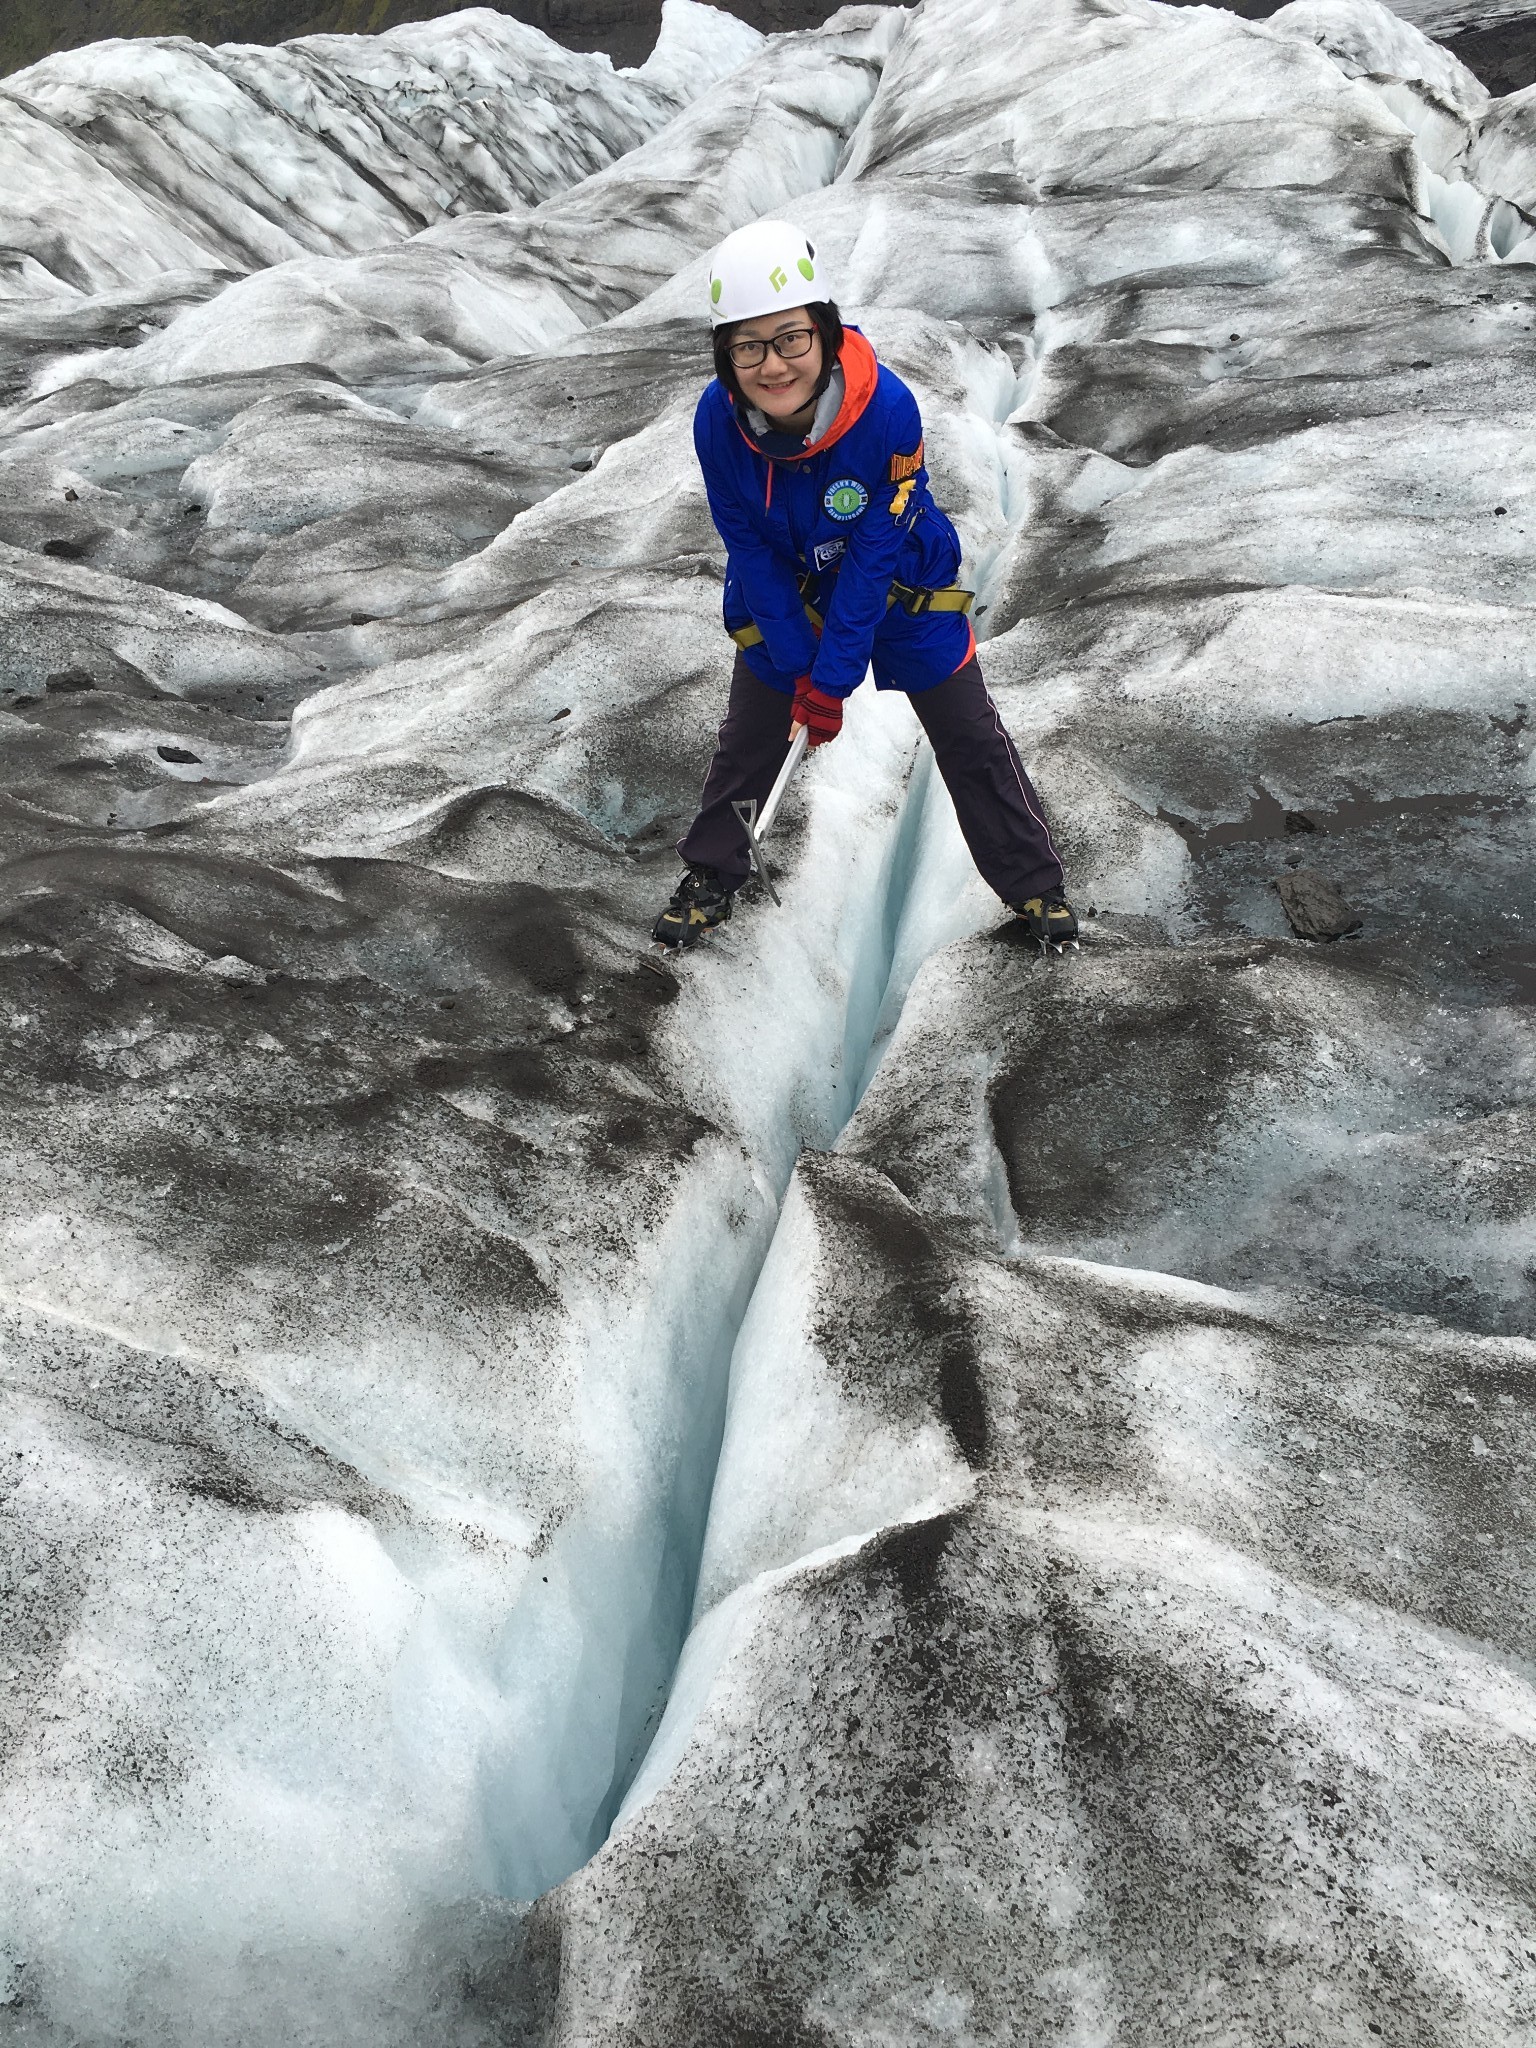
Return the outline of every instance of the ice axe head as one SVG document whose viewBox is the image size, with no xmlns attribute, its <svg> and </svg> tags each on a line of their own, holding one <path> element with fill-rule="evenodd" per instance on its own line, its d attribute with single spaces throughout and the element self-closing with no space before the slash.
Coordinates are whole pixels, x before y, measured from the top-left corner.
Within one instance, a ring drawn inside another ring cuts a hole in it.
<svg viewBox="0 0 1536 2048">
<path fill-rule="evenodd" d="M 767 889 L 775 905 L 781 907 L 781 901 L 768 873 L 756 828 L 757 805 L 755 800 L 733 801 L 732 808 L 742 825 L 749 845 L 754 871 Z"/>
</svg>

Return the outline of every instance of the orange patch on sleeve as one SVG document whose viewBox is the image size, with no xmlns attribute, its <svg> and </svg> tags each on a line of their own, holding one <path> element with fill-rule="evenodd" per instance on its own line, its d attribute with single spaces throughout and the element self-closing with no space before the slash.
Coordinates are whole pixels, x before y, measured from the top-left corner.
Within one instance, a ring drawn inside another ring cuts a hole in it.
<svg viewBox="0 0 1536 2048">
<path fill-rule="evenodd" d="M 915 451 L 908 455 L 896 454 L 890 459 L 888 480 L 894 485 L 914 477 L 923 464 L 924 454 L 924 443 L 920 441 Z"/>
</svg>

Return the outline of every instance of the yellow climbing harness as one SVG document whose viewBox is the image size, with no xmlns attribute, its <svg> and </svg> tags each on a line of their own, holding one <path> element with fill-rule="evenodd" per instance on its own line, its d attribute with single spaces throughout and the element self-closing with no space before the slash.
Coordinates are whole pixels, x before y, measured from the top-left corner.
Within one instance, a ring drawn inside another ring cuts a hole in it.
<svg viewBox="0 0 1536 2048">
<path fill-rule="evenodd" d="M 893 582 L 888 592 L 887 609 L 899 603 L 912 617 L 931 612 L 964 614 L 970 611 L 975 592 L 956 586 L 926 589 Z M 730 632 L 730 639 L 743 650 L 762 644 L 764 635 L 754 623 Z M 823 616 L 806 600 L 804 606 L 806 617 L 819 633 L 823 625 Z M 816 579 L 808 574 L 799 581 L 803 600 L 808 589 L 814 586 Z"/>
</svg>

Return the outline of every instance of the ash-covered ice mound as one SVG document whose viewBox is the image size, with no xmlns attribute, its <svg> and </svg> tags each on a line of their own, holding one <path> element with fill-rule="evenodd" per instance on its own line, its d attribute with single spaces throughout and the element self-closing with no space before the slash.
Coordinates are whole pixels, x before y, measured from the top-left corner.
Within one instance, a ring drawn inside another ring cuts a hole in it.
<svg viewBox="0 0 1536 2048">
<path fill-rule="evenodd" d="M 657 50 L 640 70 L 615 73 L 607 57 L 570 52 L 518 21 L 484 7 L 370 36 L 316 35 L 272 48 L 234 44 L 211 48 L 178 37 L 117 39 L 50 56 L 5 80 L 0 96 L 9 296 L 65 295 L 148 280 L 175 266 L 252 270 L 306 254 L 349 255 L 398 243 L 449 217 L 532 208 L 636 147 L 762 42 L 745 24 L 685 2 L 667 9 Z"/>
<path fill-rule="evenodd" d="M 106 44 L 5 82 L 0 532 L 4 1098 L 0 2014 L 25 2044 L 602 2043 L 1428 2042 L 1502 2048 L 1536 2028 L 1531 1505 L 1536 1078 L 1529 856 L 1536 524 L 1523 462 L 1532 387 L 1523 115 L 1367 0 L 1300 0 L 1269 26 L 1137 0 L 849 8 L 814 35 L 770 39 L 671 0 L 667 43 L 629 75 L 482 15 L 262 52 Z M 718 549 L 690 448 L 706 253 L 722 233 L 771 212 L 814 233 L 849 312 L 920 397 L 936 488 L 964 532 L 990 681 L 1048 800 L 1089 936 L 1082 954 L 1042 965 L 999 932 L 907 707 L 862 691 L 784 813 L 778 886 L 678 967 L 645 953 L 724 695 Z M 1332 943 L 1296 936 L 1297 875 L 1357 929 Z"/>
</svg>

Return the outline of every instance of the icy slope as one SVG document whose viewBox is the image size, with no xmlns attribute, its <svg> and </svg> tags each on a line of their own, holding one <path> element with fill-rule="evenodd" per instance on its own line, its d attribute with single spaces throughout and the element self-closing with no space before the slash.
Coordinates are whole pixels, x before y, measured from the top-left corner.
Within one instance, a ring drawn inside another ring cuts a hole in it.
<svg viewBox="0 0 1536 2048">
<path fill-rule="evenodd" d="M 305 253 L 353 253 L 396 243 L 447 217 L 533 206 L 633 148 L 762 43 L 754 30 L 688 0 L 669 0 L 657 49 L 641 71 L 615 73 L 606 57 L 569 52 L 527 26 L 483 7 L 371 37 L 316 36 L 283 45 L 206 47 L 176 37 L 112 41 L 47 58 L 0 84 L 0 221 L 17 292 L 102 290 L 188 263 L 249 270 Z"/>
<path fill-rule="evenodd" d="M 673 1704 L 697 1707 L 686 1745 L 663 1737 L 607 1851 L 538 1911 L 562 1929 L 556 2040 L 729 2039 L 775 2023 L 813 2040 L 1199 2039 L 1511 2041 L 1529 2021 L 1530 1549 L 1489 1542 L 1521 1514 L 1520 1463 L 1533 1453 L 1529 1345 L 1485 1343 L 1316 1302 L 1260 1303 L 1168 1277 L 1054 1258 L 1008 1263 L 959 1251 L 879 1171 L 837 1156 L 802 1163 L 791 1205 L 794 1269 L 770 1263 L 734 1362 L 732 1404 L 701 1593 L 717 1600 L 690 1642 Z"/>
<path fill-rule="evenodd" d="M 282 264 L 253 276 L 131 349 L 79 359 L 65 374 L 132 387 L 292 363 L 321 363 L 353 384 L 372 384 L 393 400 L 463 368 L 558 341 L 624 307 L 768 202 L 780 205 L 833 175 L 843 143 L 867 105 L 896 25 L 890 10 L 849 9 L 815 39 L 778 39 L 734 71 L 717 92 L 601 174 L 524 212 L 475 213 L 443 223 L 379 253 L 351 258 L 319 257 Z"/>
<path fill-rule="evenodd" d="M 531 602 L 494 580 L 472 624 L 422 622 L 404 659 L 356 676 L 371 636 L 350 617 L 477 547 L 554 480 L 437 423 L 419 425 L 325 369 L 248 366 L 133 389 L 68 376 L 8 421 L 5 869 L 12 1076 L 4 1145 L 9 1606 L 3 1876 L 7 1995 L 27 2026 L 70 2038 L 470 2040 L 526 1899 L 593 1853 L 655 1723 L 687 1623 L 733 1337 L 799 1145 L 831 1142 L 851 1109 L 880 990 L 911 724 L 902 706 L 859 705 L 860 737 L 786 819 L 786 849 L 841 875 L 847 914 L 830 920 L 812 882 L 791 882 L 792 916 L 722 939 L 726 980 L 693 993 L 637 949 L 702 770 L 722 675 L 715 553 L 685 434 L 648 466 L 672 519 L 641 531 L 600 471 L 549 498 Z M 621 303 L 751 210 L 741 158 L 709 168 L 726 124 L 777 164 L 782 196 L 831 175 L 899 24 L 861 9 L 819 37 L 771 45 L 698 125 L 683 120 L 574 223 L 572 248 L 626 207 L 608 275 Z M 536 448 L 544 401 L 537 378 L 498 411 L 513 444 Z M 573 357 L 591 444 L 613 358 Z M 631 438 L 644 350 L 632 351 L 613 439 Z M 673 379 L 700 377 L 699 335 L 672 338 Z M 781 988 L 796 1029 L 774 1032 L 756 991 Z M 398 347 L 420 346 L 411 305 L 396 300 Z"/>
<path fill-rule="evenodd" d="M 1533 1403 L 1529 833 L 1530 557 L 1519 482 L 1530 391 L 1524 287 L 1438 256 L 1422 157 L 1374 90 L 1323 72 L 1279 32 L 1143 7 L 1037 9 L 1011 52 L 1006 16 L 930 4 L 905 35 L 839 185 L 805 215 L 835 237 L 862 302 L 920 305 L 997 344 L 945 425 L 977 448 L 990 411 L 1002 527 L 976 554 L 994 636 L 983 658 L 1051 803 L 1081 900 L 1099 905 L 1090 951 L 1048 969 L 976 929 L 987 919 L 942 800 L 926 800 L 894 952 L 890 1047 L 833 1156 L 803 1159 L 739 1342 L 692 1633 L 661 1734 L 606 1851 L 536 1911 L 550 2037 L 562 2041 L 1425 2041 L 1506 2045 L 1530 2030 L 1536 1701 L 1530 1686 Z M 1307 864 L 1339 881 L 1365 920 L 1359 940 L 1307 949 L 1290 936 L 1273 880 Z"/>
<path fill-rule="evenodd" d="M 930 0 L 767 43 L 613 163 L 545 197 L 229 277 L 199 252 L 61 318 L 48 278 L 0 326 L 14 402 L 0 419 L 4 909 L 5 1672 L 0 1877 L 6 2026 L 35 2043 L 846 2043 L 1515 2041 L 1533 2026 L 1531 1572 L 1530 534 L 1520 480 L 1531 398 L 1525 265 L 1447 261 L 1419 104 L 1462 90 L 1440 56 L 1378 10 L 1307 6 L 1304 32 L 1137 0 Z M 696 309 L 710 242 L 770 205 L 818 234 L 868 332 L 921 397 L 934 473 L 965 534 L 989 674 L 1051 802 L 1091 944 L 1047 970 L 999 939 L 906 705 L 862 696 L 791 802 L 776 849 L 785 909 L 749 899 L 707 952 L 670 969 L 637 943 L 672 877 L 727 673 L 714 540 L 686 432 L 706 360 Z M 1323 869 L 1364 919 L 1357 938 L 1303 947 L 1272 882 Z M 403 62 L 389 38 L 348 47 L 357 77 Z M 119 178 L 115 127 L 90 163 Z"/>
<path fill-rule="evenodd" d="M 748 218 L 764 193 L 781 203 L 832 174 L 840 148 L 868 103 L 896 23 L 889 10 L 850 10 L 815 38 L 777 40 L 611 174 L 522 216 L 477 216 L 419 236 L 384 256 L 285 263 L 236 284 L 131 346 L 58 360 L 39 374 L 57 389 L 15 413 L 0 456 L 11 490 L 0 539 L 64 552 L 97 568 L 235 603 L 250 618 L 292 630 L 345 628 L 353 615 L 505 606 L 512 592 L 498 554 L 468 573 L 468 591 L 441 572 L 483 547 L 528 501 L 545 495 L 656 413 L 662 390 L 679 396 L 698 380 L 697 332 L 670 328 L 618 359 L 598 340 L 568 376 L 564 358 L 504 354 L 566 335 L 642 295 L 651 281 Z M 343 661 L 383 656 L 376 634 L 335 650 Z M 561 570 L 583 550 L 559 546 Z M 593 502 L 613 516 L 607 488 Z M 594 260 L 607 238 L 612 260 Z"/>
<path fill-rule="evenodd" d="M 1414 133 L 1423 168 L 1423 200 L 1448 255 L 1456 262 L 1536 261 L 1536 151 L 1527 90 L 1494 100 L 1468 68 L 1418 30 L 1369 0 L 1293 0 L 1270 17 L 1268 28 L 1317 44 L 1350 78 L 1358 80 Z"/>
</svg>

